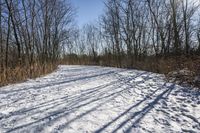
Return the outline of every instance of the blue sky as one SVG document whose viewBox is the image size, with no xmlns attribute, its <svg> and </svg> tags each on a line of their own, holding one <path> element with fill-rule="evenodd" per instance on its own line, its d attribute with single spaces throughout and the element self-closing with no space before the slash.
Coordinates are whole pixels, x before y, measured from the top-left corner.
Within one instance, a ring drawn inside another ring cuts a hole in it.
<svg viewBox="0 0 200 133">
<path fill-rule="evenodd" d="M 97 18 L 98 20 L 99 14 L 100 16 L 103 12 L 104 7 L 103 0 L 71 0 L 72 3 L 75 8 L 77 8 L 77 16 L 76 21 L 77 19 L 77 23 L 79 26 L 83 26 L 84 24 L 92 22 L 96 20 Z"/>
</svg>

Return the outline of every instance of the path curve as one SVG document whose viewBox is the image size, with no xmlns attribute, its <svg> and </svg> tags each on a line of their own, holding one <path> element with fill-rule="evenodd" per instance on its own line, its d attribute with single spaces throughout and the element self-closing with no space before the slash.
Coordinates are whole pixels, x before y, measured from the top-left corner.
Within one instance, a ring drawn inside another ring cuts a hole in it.
<svg viewBox="0 0 200 133">
<path fill-rule="evenodd" d="M 59 68 L 53 73 L 43 77 L 28 81 L 24 83 L 16 84 L 0 88 L 0 133 L 34 133 L 38 132 L 51 133 L 91 133 L 96 132 L 94 133 L 137 132 L 159 132 L 200 132 L 200 92 L 188 88 L 184 88 L 174 84 L 165 82 L 163 75 L 142 71 L 104 67 L 92 66 L 59 66 Z"/>
</svg>

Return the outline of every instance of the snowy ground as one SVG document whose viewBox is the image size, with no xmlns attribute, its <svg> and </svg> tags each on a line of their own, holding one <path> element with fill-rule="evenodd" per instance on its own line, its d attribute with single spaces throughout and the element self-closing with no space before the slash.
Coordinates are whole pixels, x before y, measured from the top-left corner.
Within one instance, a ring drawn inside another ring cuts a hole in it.
<svg viewBox="0 0 200 133">
<path fill-rule="evenodd" d="M 44 77 L 18 84 L 7 86 L 0 89 L 0 132 L 29 133 L 36 133 L 40 132 L 49 133 L 58 133 L 62 132 L 67 133 L 83 133 L 94 132 L 98 133 L 133 132 L 156 132 L 160 133 L 179 132 L 200 132 L 200 92 L 199 92 L 170 83 L 166 83 L 163 75 L 156 74 L 142 71 L 100 67 L 90 66 L 60 66 L 57 71 Z"/>
</svg>

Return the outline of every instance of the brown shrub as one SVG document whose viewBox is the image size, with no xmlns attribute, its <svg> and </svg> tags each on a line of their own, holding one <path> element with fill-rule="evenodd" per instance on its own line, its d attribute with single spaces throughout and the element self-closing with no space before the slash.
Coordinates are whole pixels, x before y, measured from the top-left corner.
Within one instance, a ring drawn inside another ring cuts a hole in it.
<svg viewBox="0 0 200 133">
<path fill-rule="evenodd" d="M 36 63 L 30 66 L 17 66 L 14 68 L 9 68 L 5 70 L 1 73 L 0 74 L 0 86 L 3 86 L 11 83 L 15 83 L 24 81 L 30 78 L 34 78 L 38 77 L 42 75 L 44 75 L 51 72 L 56 69 L 57 65 L 55 64 L 49 63 L 45 65 L 46 64 Z"/>
</svg>

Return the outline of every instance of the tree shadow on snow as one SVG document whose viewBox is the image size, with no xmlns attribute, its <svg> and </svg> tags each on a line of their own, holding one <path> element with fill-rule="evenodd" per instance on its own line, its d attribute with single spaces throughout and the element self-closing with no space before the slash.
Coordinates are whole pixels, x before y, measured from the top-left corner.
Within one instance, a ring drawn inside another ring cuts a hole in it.
<svg viewBox="0 0 200 133">
<path fill-rule="evenodd" d="M 130 117 L 126 119 L 121 123 L 119 124 L 117 128 L 112 131 L 112 133 L 114 133 L 121 129 L 122 128 L 128 123 L 131 122 L 132 126 L 127 129 L 126 129 L 125 133 L 131 132 L 131 129 L 137 126 L 142 119 L 148 112 L 152 110 L 159 101 L 164 99 L 169 96 L 169 95 L 173 89 L 175 85 L 173 84 L 170 86 L 166 88 L 168 89 L 164 89 L 164 91 L 157 96 L 153 101 L 149 103 L 139 111 L 133 113 Z M 138 106 L 147 100 L 149 100 L 149 96 L 153 95 L 154 94 L 158 91 L 162 89 L 162 87 L 156 90 L 151 94 L 147 96 L 142 100 L 132 106 L 117 117 L 99 129 L 95 131 L 95 133 L 99 133 L 103 132 L 103 131 L 114 123 L 122 117 L 129 113 L 132 110 L 136 107 Z M 166 87 L 164 83 L 163 88 Z"/>
<path fill-rule="evenodd" d="M 143 76 L 145 80 L 149 80 L 152 78 L 148 72 L 140 72 L 133 76 L 128 77 L 119 75 L 117 71 L 103 72 L 105 73 L 90 76 L 86 76 L 68 81 L 54 83 L 52 86 L 63 84 L 70 82 L 76 82 L 77 80 L 92 79 L 92 78 L 110 74 L 115 74 L 118 80 L 102 85 L 100 85 L 94 88 L 90 88 L 81 92 L 81 94 L 77 94 L 70 96 L 64 96 L 57 99 L 51 100 L 40 104 L 33 107 L 29 108 L 22 109 L 12 113 L 4 118 L 5 119 L 13 117 L 23 115 L 15 120 L 22 121 L 27 118 L 34 115 L 47 111 L 48 113 L 37 119 L 33 121 L 13 128 L 6 132 L 11 132 L 28 128 L 35 129 L 38 131 L 40 131 L 48 125 L 52 125 L 61 119 L 65 117 L 78 110 L 82 110 L 83 112 L 79 114 L 74 118 L 68 121 L 63 123 L 57 127 L 59 131 L 62 130 L 69 126 L 70 124 L 83 117 L 90 114 L 95 111 L 100 107 L 119 96 L 123 92 L 132 89 L 143 81 L 132 83 L 132 81 L 138 77 Z M 153 109 L 156 104 L 165 97 L 170 94 L 175 85 L 168 86 L 167 88 L 165 84 L 161 87 L 160 87 L 144 97 L 144 99 L 135 104 L 111 121 L 109 122 L 95 132 L 98 133 L 103 132 L 103 131 L 121 118 L 127 114 L 130 114 L 130 111 L 137 107 L 141 104 L 147 101 L 151 100 L 150 97 L 157 92 L 163 90 L 163 91 L 148 104 L 139 111 L 133 113 L 130 117 L 119 124 L 117 128 L 113 130 L 113 133 L 124 127 L 128 122 L 132 122 L 132 126 L 125 131 L 128 132 L 133 128 L 138 125 L 138 124 L 146 114 Z M 83 111 L 82 109 L 88 106 L 91 108 Z M 124 85 L 128 85 L 126 88 L 121 87 Z M 90 107 L 92 104 L 96 105 Z"/>
</svg>

